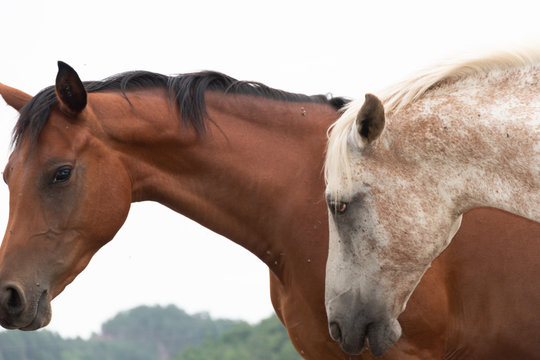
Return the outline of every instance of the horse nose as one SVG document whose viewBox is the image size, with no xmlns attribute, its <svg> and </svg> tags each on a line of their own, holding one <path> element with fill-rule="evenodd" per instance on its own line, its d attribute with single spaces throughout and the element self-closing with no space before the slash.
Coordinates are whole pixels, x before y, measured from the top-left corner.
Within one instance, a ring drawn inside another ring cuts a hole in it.
<svg viewBox="0 0 540 360">
<path fill-rule="evenodd" d="M 339 342 L 341 341 L 342 335 L 341 328 L 338 322 L 332 321 L 329 325 L 329 330 L 331 337 L 334 341 Z"/>
<path fill-rule="evenodd" d="M 11 316 L 18 316 L 24 311 L 26 303 L 23 291 L 18 285 L 14 284 L 10 284 L 3 287 L 0 293 L 0 306 L 1 310 Z"/>
</svg>

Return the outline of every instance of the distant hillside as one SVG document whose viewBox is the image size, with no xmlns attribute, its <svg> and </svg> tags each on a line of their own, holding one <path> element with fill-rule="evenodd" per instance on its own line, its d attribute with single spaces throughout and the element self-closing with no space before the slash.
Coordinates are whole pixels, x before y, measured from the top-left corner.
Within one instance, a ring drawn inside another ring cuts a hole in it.
<svg viewBox="0 0 540 360">
<path fill-rule="evenodd" d="M 254 326 L 244 323 L 239 324 L 226 331 L 220 336 L 216 338 L 207 338 L 201 347 L 190 347 L 182 351 L 174 360 L 301 360 L 301 358 L 294 349 L 291 344 L 284 328 L 277 317 L 273 316 L 260 322 L 260 323 Z"/>
<path fill-rule="evenodd" d="M 156 359 L 169 359 L 187 346 L 198 346 L 208 337 L 213 338 L 218 336 L 228 329 L 241 322 L 229 320 L 212 320 L 209 315 L 204 313 L 200 314 L 190 315 L 172 305 L 165 307 L 152 307 L 142 306 L 119 314 L 102 325 L 101 339 L 105 341 L 110 340 L 117 342 L 131 342 L 158 355 Z"/>
<path fill-rule="evenodd" d="M 102 331 L 88 340 L 78 339 L 64 339 L 57 334 L 45 330 L 33 332 L 11 331 L 0 332 L 0 360 L 177 360 L 216 359 L 225 360 L 259 359 L 264 360 L 285 360 L 300 359 L 289 342 L 285 329 L 274 316 L 254 326 L 241 321 L 225 320 L 213 320 L 206 314 L 189 315 L 173 305 L 165 307 L 154 307 L 142 306 L 119 314 L 102 325 Z"/>
</svg>

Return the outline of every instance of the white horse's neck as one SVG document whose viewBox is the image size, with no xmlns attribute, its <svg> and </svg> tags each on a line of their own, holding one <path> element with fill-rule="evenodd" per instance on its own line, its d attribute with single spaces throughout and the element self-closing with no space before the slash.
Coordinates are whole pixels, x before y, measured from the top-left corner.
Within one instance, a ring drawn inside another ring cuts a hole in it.
<svg viewBox="0 0 540 360">
<path fill-rule="evenodd" d="M 453 83 L 441 85 L 425 94 L 422 98 L 393 115 L 389 113 L 387 130 L 380 140 L 380 144 L 413 167 L 417 172 L 419 181 L 430 183 L 437 187 L 446 201 L 451 202 L 459 214 L 477 206 L 489 206 L 503 209 L 540 222 L 540 141 L 540 66 L 530 66 L 525 68 L 493 72 L 488 75 L 471 76 Z"/>
</svg>

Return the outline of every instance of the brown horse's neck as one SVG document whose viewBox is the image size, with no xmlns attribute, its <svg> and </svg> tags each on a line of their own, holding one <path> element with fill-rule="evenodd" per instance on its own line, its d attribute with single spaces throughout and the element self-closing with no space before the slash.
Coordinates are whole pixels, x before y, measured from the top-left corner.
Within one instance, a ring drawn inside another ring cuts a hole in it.
<svg viewBox="0 0 540 360">
<path fill-rule="evenodd" d="M 159 202 L 245 247 L 267 263 L 278 275 L 288 251 L 298 251 L 301 244 L 290 244 L 291 239 L 309 236 L 327 236 L 326 212 L 323 197 L 324 186 L 321 172 L 326 138 L 326 129 L 338 116 L 336 110 L 328 105 L 286 102 L 244 95 L 226 95 L 216 92 L 209 92 L 206 97 L 209 120 L 207 134 L 198 136 L 193 129 L 183 125 L 169 105 L 167 96 L 130 96 L 133 106 L 129 108 L 130 115 L 121 120 L 117 118 L 103 123 L 104 130 L 112 140 L 111 145 L 121 152 L 133 182 L 133 201 L 151 200 Z"/>
</svg>

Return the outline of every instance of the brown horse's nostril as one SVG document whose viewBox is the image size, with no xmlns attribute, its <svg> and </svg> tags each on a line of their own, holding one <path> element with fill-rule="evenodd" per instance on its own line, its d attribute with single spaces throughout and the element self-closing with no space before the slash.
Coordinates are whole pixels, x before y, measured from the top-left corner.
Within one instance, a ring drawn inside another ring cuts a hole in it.
<svg viewBox="0 0 540 360">
<path fill-rule="evenodd" d="M 0 299 L 0 305 L 6 313 L 12 316 L 16 316 L 23 312 L 25 305 L 25 301 L 23 293 L 19 287 L 15 285 L 10 285 L 5 287 L 1 294 Z"/>
<path fill-rule="evenodd" d="M 332 339 L 339 342 L 340 341 L 342 336 L 341 329 L 338 323 L 336 322 L 331 322 L 329 325 L 329 329 Z"/>
</svg>

